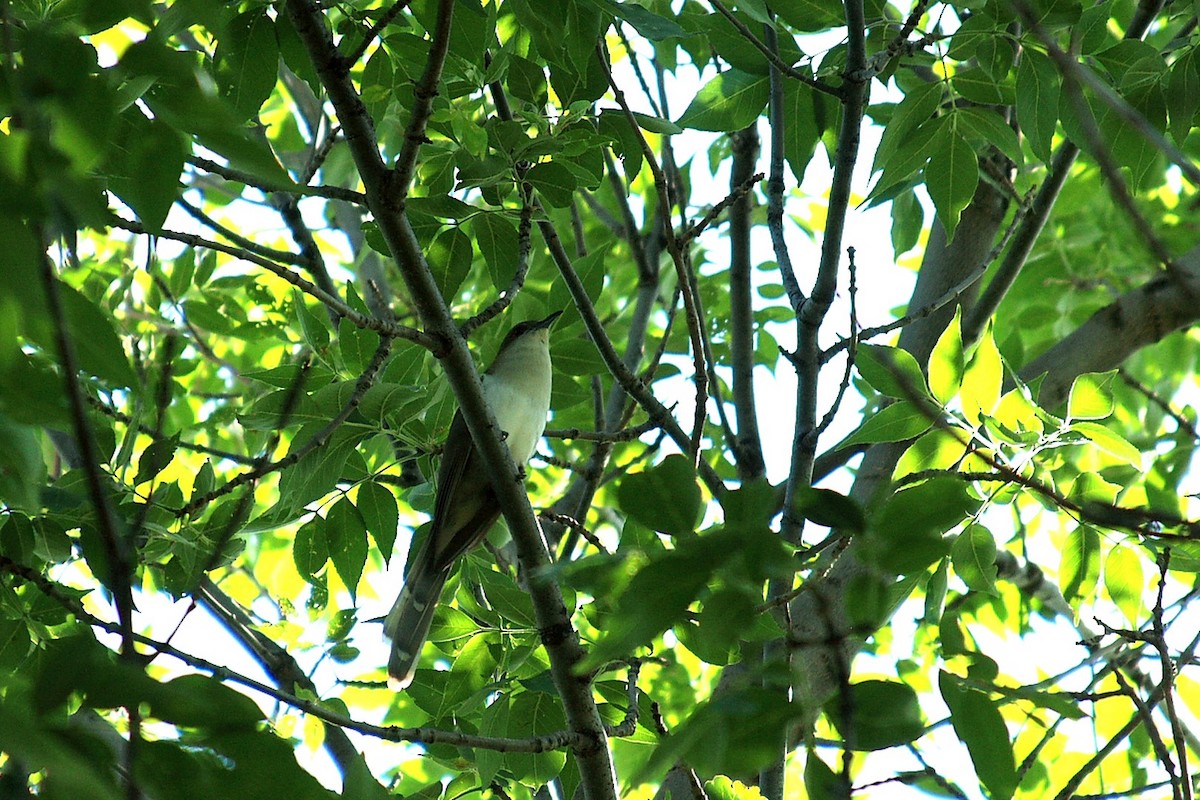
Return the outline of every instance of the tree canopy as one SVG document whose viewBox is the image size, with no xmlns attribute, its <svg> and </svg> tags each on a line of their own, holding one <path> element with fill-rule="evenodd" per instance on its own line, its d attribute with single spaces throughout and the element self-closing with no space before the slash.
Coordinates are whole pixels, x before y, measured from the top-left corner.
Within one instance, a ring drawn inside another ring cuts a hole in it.
<svg viewBox="0 0 1200 800">
<path fill-rule="evenodd" d="M 1200 275 L 1196 223 L 1200 45 L 1195 5 L 1057 0 L 927 2 L 714 0 L 0 0 L 0 785 L 6 798 L 584 797 L 839 798 L 897 791 L 941 797 L 1191 796 L 1200 693 L 1196 670 L 1196 393 Z M 464 557 L 447 586 L 412 686 L 387 689 L 381 618 L 402 582 L 406 554 L 427 530 L 440 447 L 461 408 L 505 513 L 484 547 Z M 481 392 L 478 374 L 512 324 L 554 312 L 552 420 L 531 465 L 514 466 Z"/>
</svg>

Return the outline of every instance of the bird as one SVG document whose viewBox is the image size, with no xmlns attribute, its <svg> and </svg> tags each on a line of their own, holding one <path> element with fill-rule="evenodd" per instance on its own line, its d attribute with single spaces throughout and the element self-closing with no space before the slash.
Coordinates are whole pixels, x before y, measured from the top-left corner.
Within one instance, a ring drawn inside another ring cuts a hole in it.
<svg viewBox="0 0 1200 800">
<path fill-rule="evenodd" d="M 443 588 L 457 559 L 480 543 L 502 512 L 490 479 L 460 410 L 453 416 L 439 468 L 433 517 L 429 533 L 416 556 L 410 559 L 405 583 L 385 620 L 384 633 L 391 641 L 387 684 L 396 691 L 410 685 Z M 549 346 L 549 330 L 562 311 L 540 320 L 528 320 L 515 325 L 506 335 L 490 367 L 481 376 L 483 392 L 515 464 L 523 471 L 543 433 L 549 411 L 552 376 Z"/>
</svg>

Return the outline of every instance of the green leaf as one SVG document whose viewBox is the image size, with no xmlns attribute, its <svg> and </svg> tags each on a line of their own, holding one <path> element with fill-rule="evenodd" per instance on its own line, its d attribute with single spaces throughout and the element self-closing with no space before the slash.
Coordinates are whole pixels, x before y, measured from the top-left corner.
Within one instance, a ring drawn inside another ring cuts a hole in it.
<svg viewBox="0 0 1200 800">
<path fill-rule="evenodd" d="M 956 573 L 972 591 L 977 591 L 998 597 L 996 586 L 997 567 L 996 563 L 997 549 L 993 534 L 986 528 L 978 524 L 972 524 L 959 534 L 951 547 L 951 559 Z"/>
<path fill-rule="evenodd" d="M 574 266 L 588 297 L 594 302 L 599 298 L 605 284 L 607 248 L 601 248 L 575 259 Z M 581 317 L 564 282 L 556 280 L 550 290 L 547 302 L 547 309 L 565 309 L 564 316 L 556 326 L 557 330 L 562 331 Z M 556 333 L 555 342 L 559 341 L 562 337 Z"/>
<path fill-rule="evenodd" d="M 1015 89 L 1012 81 L 1006 76 L 995 76 L 981 67 L 970 67 L 955 72 L 951 80 L 954 90 L 966 99 L 982 105 L 992 105 L 1011 106 L 1015 101 Z"/>
<path fill-rule="evenodd" d="M 954 133 L 940 138 L 934 145 L 924 172 L 925 183 L 938 214 L 938 218 L 946 230 L 947 239 L 952 240 L 961 212 L 971 201 L 979 180 L 978 158 L 973 147 L 960 134 Z"/>
<path fill-rule="evenodd" d="M 506 84 L 513 96 L 539 105 L 547 103 L 548 93 L 548 85 L 544 69 L 534 62 L 514 54 L 509 54 L 509 59 Z"/>
<path fill-rule="evenodd" d="M 566 726 L 565 717 L 555 697 L 539 692 L 523 692 L 515 695 L 503 694 L 484 709 L 481 733 L 488 736 L 526 738 L 557 732 Z M 553 750 L 542 753 L 490 752 L 485 756 L 480 752 L 481 777 L 494 773 L 503 767 L 512 773 L 515 779 L 541 785 L 553 780 L 565 766 L 566 756 L 562 750 Z"/>
<path fill-rule="evenodd" d="M 947 471 L 954 467 L 963 457 L 969 448 L 951 432 L 943 429 L 933 429 L 923 435 L 909 447 L 898 462 L 894 472 L 895 478 L 929 470 Z"/>
<path fill-rule="evenodd" d="M 0 553 L 18 563 L 29 566 L 35 564 L 36 535 L 34 526 L 29 518 L 19 514 L 13 514 L 7 518 L 0 528 Z"/>
<path fill-rule="evenodd" d="M 136 107 L 130 107 L 120 117 L 106 169 L 111 190 L 132 208 L 144 225 L 151 230 L 160 230 L 170 209 L 180 195 L 180 177 L 187 153 L 185 143 L 176 130 L 157 119 L 149 119 Z M 182 293 L 173 279 L 172 288 L 178 298 Z"/>
<path fill-rule="evenodd" d="M 276 16 L 276 32 L 277 44 L 284 64 L 293 72 L 305 81 L 316 96 L 320 96 L 323 90 L 319 77 L 306 48 L 287 15 L 283 14 Z"/>
<path fill-rule="evenodd" d="M 1126 439 L 1097 423 L 1080 421 L 1070 424 L 1068 430 L 1081 434 L 1108 454 L 1114 456 L 1123 463 L 1140 470 L 1142 466 L 1143 457 L 1141 452 Z"/>
<path fill-rule="evenodd" d="M 843 448 L 858 444 L 906 441 L 920 435 L 930 428 L 932 423 L 927 414 L 915 405 L 906 401 L 901 401 L 892 404 L 872 415 L 852 434 L 840 443 L 838 448 Z"/>
<path fill-rule="evenodd" d="M 832 490 L 809 487 L 801 487 L 796 490 L 793 502 L 793 508 L 796 513 L 808 520 L 825 527 L 851 532 L 860 532 L 865 529 L 866 523 L 862 508 L 857 502 L 846 496 Z"/>
<path fill-rule="evenodd" d="M 1017 70 L 1017 88 L 1016 103 L 1017 117 L 1022 133 L 1036 156 L 1045 163 L 1050 161 L 1053 135 L 1058 118 L 1059 96 L 1062 78 L 1050 58 L 1046 55 L 1029 47 L 1024 47 Z"/>
<path fill-rule="evenodd" d="M 781 494 L 769 484 L 765 478 L 756 478 L 744 482 L 736 488 L 726 492 L 719 501 L 724 511 L 726 527 L 733 528 L 768 530 L 770 520 L 776 513 L 776 505 Z M 823 493 L 829 490 L 809 490 Z M 838 498 L 846 499 L 838 494 Z M 802 487 L 798 492 L 805 491 Z"/>
<path fill-rule="evenodd" d="M 0 413 L 0 503 L 13 508 L 34 512 L 41 511 L 40 491 L 46 476 L 46 468 L 42 453 L 41 439 L 35 428 L 17 423 Z"/>
<path fill-rule="evenodd" d="M 469 222 L 471 234 L 484 258 L 494 287 L 499 291 L 507 290 L 516 273 L 518 248 L 518 230 L 502 213 L 480 213 Z"/>
<path fill-rule="evenodd" d="M 932 394 L 944 406 L 957 394 L 962 383 L 965 370 L 965 359 L 960 327 L 961 309 L 956 307 L 955 315 L 937 341 L 929 358 L 929 383 Z"/>
<path fill-rule="evenodd" d="M 683 133 L 684 129 L 672 122 L 655 116 L 633 112 L 632 115 L 640 128 L 649 132 L 664 135 L 672 135 Z"/>
<path fill-rule="evenodd" d="M 891 237 L 894 254 L 897 258 L 917 246 L 924 226 L 924 209 L 913 191 L 903 191 L 893 198 L 891 205 L 892 222 Z"/>
<path fill-rule="evenodd" d="M 1018 780 L 1011 742 L 1003 719 L 995 704 L 985 693 L 967 685 L 963 680 L 942 670 L 939 675 L 939 690 L 950 711 L 951 723 L 960 740 L 966 745 L 977 774 L 991 797 L 997 800 L 1009 800 L 1015 791 Z"/>
<path fill-rule="evenodd" d="M 757 786 L 747 785 L 740 781 L 735 781 L 725 776 L 719 776 L 704 783 L 705 797 L 709 800 L 763 800 L 763 795 Z"/>
<path fill-rule="evenodd" d="M 949 477 L 937 477 L 895 493 L 871 518 L 869 535 L 863 538 L 864 556 L 893 574 L 904 575 L 919 571 L 946 555 L 948 547 L 942 535 L 962 522 L 978 508 L 980 501 L 972 496 L 963 481 Z"/>
<path fill-rule="evenodd" d="M 814 751 L 809 751 L 805 760 L 804 775 L 804 783 L 808 798 L 812 800 L 843 800 L 852 794 L 850 787 L 839 773 L 835 773 Z"/>
<path fill-rule="evenodd" d="M 131 85 L 150 86 L 140 97 L 157 117 L 178 131 L 193 134 L 202 145 L 226 158 L 232 167 L 284 188 L 294 185 L 286 171 L 281 167 L 265 138 L 243 125 L 244 120 L 222 99 L 210 90 L 211 80 L 191 54 L 168 48 L 154 36 L 127 48 L 121 60 L 120 73 Z"/>
<path fill-rule="evenodd" d="M 265 8 L 258 8 L 236 16 L 227 26 L 214 54 L 214 61 L 217 83 L 222 96 L 229 101 L 239 118 L 246 119 L 256 115 L 273 90 L 277 79 L 279 52 L 274 29 L 274 22 Z"/>
<path fill-rule="evenodd" d="M 432 642 L 450 642 L 467 638 L 476 634 L 480 629 L 479 624 L 464 612 L 452 606 L 441 605 L 438 610 L 432 623 L 428 640 Z"/>
<path fill-rule="evenodd" d="M 310 582 L 323 570 L 329 558 L 329 545 L 327 535 L 327 521 L 315 516 L 311 520 L 300 527 L 295 534 L 292 550 L 293 561 L 300 575 Z"/>
<path fill-rule="evenodd" d="M 554 368 L 569 375 L 582 376 L 591 376 L 605 373 L 606 369 L 603 359 L 590 339 L 580 338 L 570 338 L 560 341 L 556 339 L 552 346 L 552 361 Z"/>
<path fill-rule="evenodd" d="M 395 66 L 386 48 L 380 47 L 369 57 L 360 74 L 360 96 L 369 115 L 374 119 L 384 119 L 397 94 L 394 85 Z"/>
<path fill-rule="evenodd" d="M 956 110 L 952 118 L 952 123 L 958 132 L 975 143 L 991 145 L 1012 161 L 1019 167 L 1023 164 L 1023 154 L 1016 132 L 996 110 L 981 108 L 965 108 Z"/>
<path fill-rule="evenodd" d="M 734 22 L 721 13 L 714 12 L 706 15 L 697 14 L 684 16 L 681 21 L 689 28 L 702 35 L 707 41 L 715 55 L 734 69 L 760 76 L 767 76 L 770 71 L 770 63 L 763 53 L 742 34 Z M 789 64 L 796 64 L 804 59 L 791 36 L 779 37 L 778 48 L 779 59 Z M 732 15 L 734 20 L 753 29 L 761 29 L 765 22 L 754 19 L 747 2 L 741 2 Z"/>
<path fill-rule="evenodd" d="M 896 146 L 896 151 L 885 161 L 881 163 L 883 173 L 876 182 L 869 196 L 869 200 L 873 203 L 881 202 L 891 196 L 894 191 L 911 191 L 909 184 L 920 170 L 925 168 L 934 149 L 946 134 L 949 120 L 945 117 L 935 117 L 918 127 L 911 135 Z"/>
<path fill-rule="evenodd" d="M 138 461 L 138 471 L 134 481 L 135 486 L 153 478 L 169 465 L 173 459 L 181 437 L 177 433 L 176 435 L 154 441 L 143 451 Z"/>
<path fill-rule="evenodd" d="M 891 578 L 880 574 L 877 570 L 869 570 L 852 577 L 847 585 L 846 591 L 845 612 L 846 620 L 855 630 L 878 630 L 886 624 L 896 602 L 896 587 Z"/>
<path fill-rule="evenodd" d="M 544 162 L 536 165 L 527 172 L 527 179 L 549 205 L 560 208 L 564 208 L 570 206 L 577 184 L 576 178 L 571 171 L 561 164 L 554 162 Z"/>
<path fill-rule="evenodd" d="M 1068 399 L 1068 417 L 1075 419 L 1104 419 L 1111 415 L 1115 406 L 1115 399 L 1111 385 L 1115 372 L 1105 373 L 1084 373 L 1077 377 L 1072 384 Z"/>
<path fill-rule="evenodd" d="M 151 25 L 154 18 L 147 0 L 62 0 L 46 10 L 47 14 L 61 20 L 68 20 L 79 28 L 80 33 L 91 35 L 103 32 L 128 18 L 134 18 L 147 25 Z"/>
<path fill-rule="evenodd" d="M 872 173 L 885 170 L 902 148 L 912 143 L 916 132 L 925 125 L 935 114 L 942 100 L 943 87 L 934 81 L 926 84 L 922 84 L 908 91 L 902 100 L 893 110 L 885 128 L 875 155 L 871 170 Z"/>
<path fill-rule="evenodd" d="M 0 668 L 11 674 L 24 662 L 29 653 L 31 642 L 27 626 L 23 620 L 14 620 L 0 619 Z"/>
<path fill-rule="evenodd" d="M 1003 364 L 999 351 L 996 346 L 989 326 L 980 341 L 965 371 L 961 392 L 964 416 L 975 425 L 980 424 L 980 415 L 992 413 L 999 401 L 1003 380 Z"/>
<path fill-rule="evenodd" d="M 1059 579 L 1064 597 L 1069 601 L 1090 596 L 1094 590 L 1100 573 L 1100 537 L 1097 531 L 1089 526 L 1080 525 L 1070 532 L 1063 547 L 1059 571 Z"/>
<path fill-rule="evenodd" d="M 821 128 L 817 126 L 817 104 L 823 102 L 816 96 L 816 92 L 797 80 L 784 80 L 784 112 L 787 125 L 784 134 L 784 156 L 798 183 L 804 181 L 804 174 L 821 139 Z"/>
<path fill-rule="evenodd" d="M 305 341 L 312 349 L 319 351 L 324 350 L 330 342 L 329 318 L 315 312 L 308 305 L 306 300 L 307 296 L 297 288 L 293 288 L 293 301 L 296 312 Z"/>
<path fill-rule="evenodd" d="M 1141 557 L 1134 548 L 1119 544 L 1112 548 L 1104 560 L 1103 570 L 1105 590 L 1132 626 L 1138 626 L 1144 621 L 1146 580 Z"/>
<path fill-rule="evenodd" d="M 733 132 L 746 127 L 756 119 L 766 106 L 769 94 L 769 79 L 734 70 L 728 70 L 719 74 L 704 86 L 676 123 L 682 127 L 708 131 Z"/>
<path fill-rule="evenodd" d="M 113 325 L 111 316 L 106 314 L 94 303 L 77 290 L 62 283 L 59 288 L 67 328 L 81 368 L 96 376 L 108 381 L 114 386 L 133 387 L 139 383 L 130 365 L 122 343 Z"/>
<path fill-rule="evenodd" d="M 148 684 L 152 689 L 149 697 L 153 716 L 179 726 L 215 730 L 255 729 L 263 719 L 262 711 L 252 699 L 211 677 L 202 675 L 183 675 L 164 684 Z"/>
<path fill-rule="evenodd" d="M 757 617 L 756 604 L 742 591 L 725 589 L 717 591 L 705 600 L 695 625 L 689 625 L 678 627 L 681 643 L 703 660 L 713 665 L 727 665 L 737 660 L 741 641 L 746 638 L 748 622 Z"/>
<path fill-rule="evenodd" d="M 967 61 L 975 57 L 980 44 L 997 35 L 997 22 L 995 18 L 986 14 L 973 14 L 964 20 L 951 37 L 951 43 L 948 53 L 949 57 L 957 61 Z"/>
<path fill-rule="evenodd" d="M 389 560 L 393 550 L 398 528 L 398 509 L 396 499 L 389 489 L 377 482 L 372 481 L 360 484 L 357 495 L 356 503 L 365 525 L 385 562 Z"/>
<path fill-rule="evenodd" d="M 663 632 L 686 618 L 688 608 L 706 586 L 718 566 L 739 556 L 749 539 L 742 530 L 724 530 L 719 532 L 677 540 L 675 548 L 659 553 L 635 574 L 616 600 L 616 612 L 605 626 L 603 635 L 588 654 L 580 668 L 584 670 L 600 666 L 615 658 L 627 658 L 637 648 L 648 644 Z M 778 538 L 766 533 L 773 540 Z"/>
<path fill-rule="evenodd" d="M 569 106 L 575 103 L 593 103 L 605 94 L 608 88 L 608 80 L 593 54 L 592 59 L 582 66 L 557 62 L 550 62 L 551 85 L 563 104 Z"/>
<path fill-rule="evenodd" d="M 824 710 L 842 736 L 845 744 L 849 749 L 867 751 L 879 750 L 911 742 L 925 733 L 925 726 L 916 694 L 908 685 L 894 681 L 865 680 L 852 683 L 843 689 L 849 696 L 840 693 L 825 704 Z"/>
<path fill-rule="evenodd" d="M 777 8 L 772 4 L 772 9 L 792 27 L 799 31 L 814 32 L 844 22 L 843 6 L 834 0 L 792 0 L 792 2 L 779 3 Z"/>
<path fill-rule="evenodd" d="M 370 363 L 381 341 L 379 335 L 374 331 L 364 328 L 360 328 L 347 318 L 343 317 L 337 323 L 339 349 L 346 369 L 355 374 L 362 374 Z"/>
<path fill-rule="evenodd" d="M 1182 142 L 1187 136 L 1195 120 L 1197 112 L 1200 107 L 1200 54 L 1192 46 L 1170 66 L 1166 95 L 1170 119 L 1170 132 L 1175 141 Z"/>
<path fill-rule="evenodd" d="M 937 625 L 942 618 L 945 610 L 945 602 L 948 589 L 949 575 L 949 561 L 943 558 L 928 579 L 925 587 L 924 610 L 922 621 L 930 625 Z M 951 655 L 948 651 L 942 655 Z"/>
<path fill-rule="evenodd" d="M 855 366 L 866 381 L 881 394 L 903 400 L 925 397 L 931 397 L 924 375 L 915 359 L 909 352 L 897 347 L 866 344 L 860 346 L 855 362 Z"/>
<path fill-rule="evenodd" d="M 346 498 L 342 498 L 330 509 L 326 516 L 326 531 L 331 559 L 338 574 L 350 592 L 352 600 L 356 598 L 358 584 L 361 578 L 368 552 L 367 530 L 362 516 L 357 508 Z"/>
<path fill-rule="evenodd" d="M 621 509 L 648 528 L 679 536 L 692 533 L 699 521 L 701 510 L 701 493 L 693 466 L 686 457 L 676 454 L 667 457 L 661 463 L 641 472 L 626 475 L 618 486 L 617 495 Z"/>
<path fill-rule="evenodd" d="M 456 302 L 458 289 L 470 271 L 473 258 L 473 248 L 470 238 L 461 230 L 455 227 L 443 231 L 437 236 L 429 247 L 426 256 L 431 271 L 444 299 L 451 304 Z"/>
<path fill-rule="evenodd" d="M 677 22 L 670 18 L 658 15 L 632 2 L 615 2 L 615 0 L 588 0 L 595 5 L 607 11 L 617 18 L 629 23 L 643 36 L 652 41 L 660 41 L 671 38 L 683 38 L 689 35 Z"/>
<path fill-rule="evenodd" d="M 117 773 L 114 757 L 100 738 L 80 731 L 69 737 L 61 731 L 43 725 L 29 704 L 27 694 L 10 690 L 4 704 L 0 704 L 0 748 L 31 771 L 44 771 L 37 795 L 47 797 L 76 798 L 80 800 L 117 800 L 126 793 L 117 787 L 114 778 Z M 18 796 L 25 792 L 24 780 L 15 790 Z"/>
<path fill-rule="evenodd" d="M 664 771 L 672 764 L 682 760 L 702 774 L 754 774 L 762 767 L 773 761 L 787 726 L 799 715 L 799 711 L 782 690 L 753 686 L 719 695 L 701 706 L 682 724 L 665 737 L 645 766 L 630 778 L 631 786 L 643 782 L 650 776 Z"/>
</svg>

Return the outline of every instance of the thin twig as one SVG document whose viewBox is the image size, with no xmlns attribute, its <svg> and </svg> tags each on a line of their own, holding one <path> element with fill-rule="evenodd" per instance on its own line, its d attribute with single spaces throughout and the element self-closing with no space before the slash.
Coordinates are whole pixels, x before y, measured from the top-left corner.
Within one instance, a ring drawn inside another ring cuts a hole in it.
<svg viewBox="0 0 1200 800">
<path fill-rule="evenodd" d="M 649 431 L 659 428 L 660 424 L 651 418 L 634 427 L 612 432 L 604 431 L 586 431 L 578 428 L 562 429 L 546 429 L 544 433 L 545 437 L 569 440 L 576 440 L 606 442 L 626 442 L 636 440 Z"/>
<path fill-rule="evenodd" d="M 695 466 L 700 462 L 704 423 L 707 415 L 708 381 L 709 368 L 706 362 L 700 301 L 695 288 L 695 276 L 688 259 L 684 245 L 676 235 L 671 220 L 672 203 L 667 179 L 625 99 L 624 94 L 613 77 L 603 47 L 597 46 L 596 57 L 605 75 L 614 99 L 621 108 L 643 151 L 643 156 L 651 170 L 658 199 L 659 212 L 663 217 L 667 249 L 675 266 L 682 293 L 693 358 L 695 393 L 693 428 L 686 451 Z"/>
<path fill-rule="evenodd" d="M 191 155 L 187 157 L 187 161 L 194 166 L 232 181 L 256 188 L 266 193 L 283 192 L 307 196 L 313 196 L 342 201 L 360 205 L 366 205 L 366 196 L 359 192 L 335 186 L 305 186 L 298 184 L 287 184 L 266 180 L 256 175 L 232 168 L 200 156 Z"/>
<path fill-rule="evenodd" d="M 460 327 L 460 334 L 467 339 L 473 332 L 504 311 L 513 301 L 523 286 L 528 272 L 531 249 L 531 232 L 533 208 L 531 202 L 532 189 L 526 182 L 521 181 L 522 204 L 518 229 L 518 246 L 516 271 L 508 287 L 486 308 L 465 322 Z"/>
<path fill-rule="evenodd" d="M 109 219 L 112 226 L 142 235 L 153 235 L 190 245 L 224 253 L 264 268 L 323 303 L 360 328 L 372 330 L 384 337 L 402 339 L 416 343 L 436 353 L 441 350 L 442 344 L 431 336 L 415 329 L 371 317 L 360 313 L 341 300 L 288 269 L 254 253 L 192 234 L 172 231 L 150 231 L 139 222 L 113 216 Z"/>
<path fill-rule="evenodd" d="M 804 84 L 817 91 L 842 100 L 844 88 L 833 87 L 818 79 L 797 70 L 782 59 L 777 51 L 765 44 L 735 15 L 719 0 L 709 0 L 710 4 L 735 27 L 740 35 L 766 57 L 771 66 L 787 76 Z"/>
<path fill-rule="evenodd" d="M 392 173 L 392 188 L 396 195 L 391 202 L 402 203 L 408 193 L 416 167 L 420 147 L 427 141 L 426 130 L 449 49 L 453 17 L 453 4 L 439 3 L 437 7 L 436 26 L 432 34 L 424 72 L 413 87 L 414 102 L 412 108 L 408 109 L 409 121 L 400 153 L 397 158 Z"/>
<path fill-rule="evenodd" d="M 215 220 L 201 209 L 180 196 L 176 202 L 181 207 L 192 217 L 240 248 L 276 262 L 298 266 L 303 265 L 304 259 L 301 254 L 260 245 Z"/>
<path fill-rule="evenodd" d="M 961 281 L 950 288 L 935 300 L 927 305 L 886 324 L 863 329 L 854 337 L 841 340 L 823 351 L 821 357 L 823 362 L 827 362 L 839 352 L 858 342 L 874 338 L 926 318 L 948 305 L 957 303 L 964 293 L 982 278 L 989 266 L 1005 249 L 1015 233 L 1024 229 L 1020 224 L 1036 202 L 1035 196 L 1032 191 L 1026 194 L 1005 231 L 974 271 Z M 968 337 L 964 330 L 963 338 L 965 344 Z"/>
<path fill-rule="evenodd" d="M 348 64 L 355 64 L 359 61 L 376 38 L 380 36 L 387 27 L 409 4 L 409 0 L 396 0 L 388 10 L 378 18 L 366 32 L 359 44 L 345 57 Z"/>
</svg>

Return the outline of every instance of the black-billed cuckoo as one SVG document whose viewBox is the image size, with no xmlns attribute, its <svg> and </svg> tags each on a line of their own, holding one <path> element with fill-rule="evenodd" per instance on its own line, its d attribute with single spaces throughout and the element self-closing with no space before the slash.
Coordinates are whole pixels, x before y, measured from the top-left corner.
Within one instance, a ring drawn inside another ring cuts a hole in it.
<svg viewBox="0 0 1200 800">
<path fill-rule="evenodd" d="M 405 583 L 386 619 L 384 630 L 392 643 L 388 666 L 389 685 L 400 690 L 410 683 L 445 582 L 457 558 L 480 543 L 501 513 L 490 479 L 460 411 L 452 419 L 439 470 L 434 513 L 429 534 L 415 558 L 410 558 Z M 482 388 L 515 464 L 521 467 L 530 459 L 545 427 L 550 405 L 551 369 L 549 350 L 549 329 L 561 312 L 557 312 L 544 319 L 519 323 L 508 332 L 491 366 L 482 374 Z"/>
</svg>

